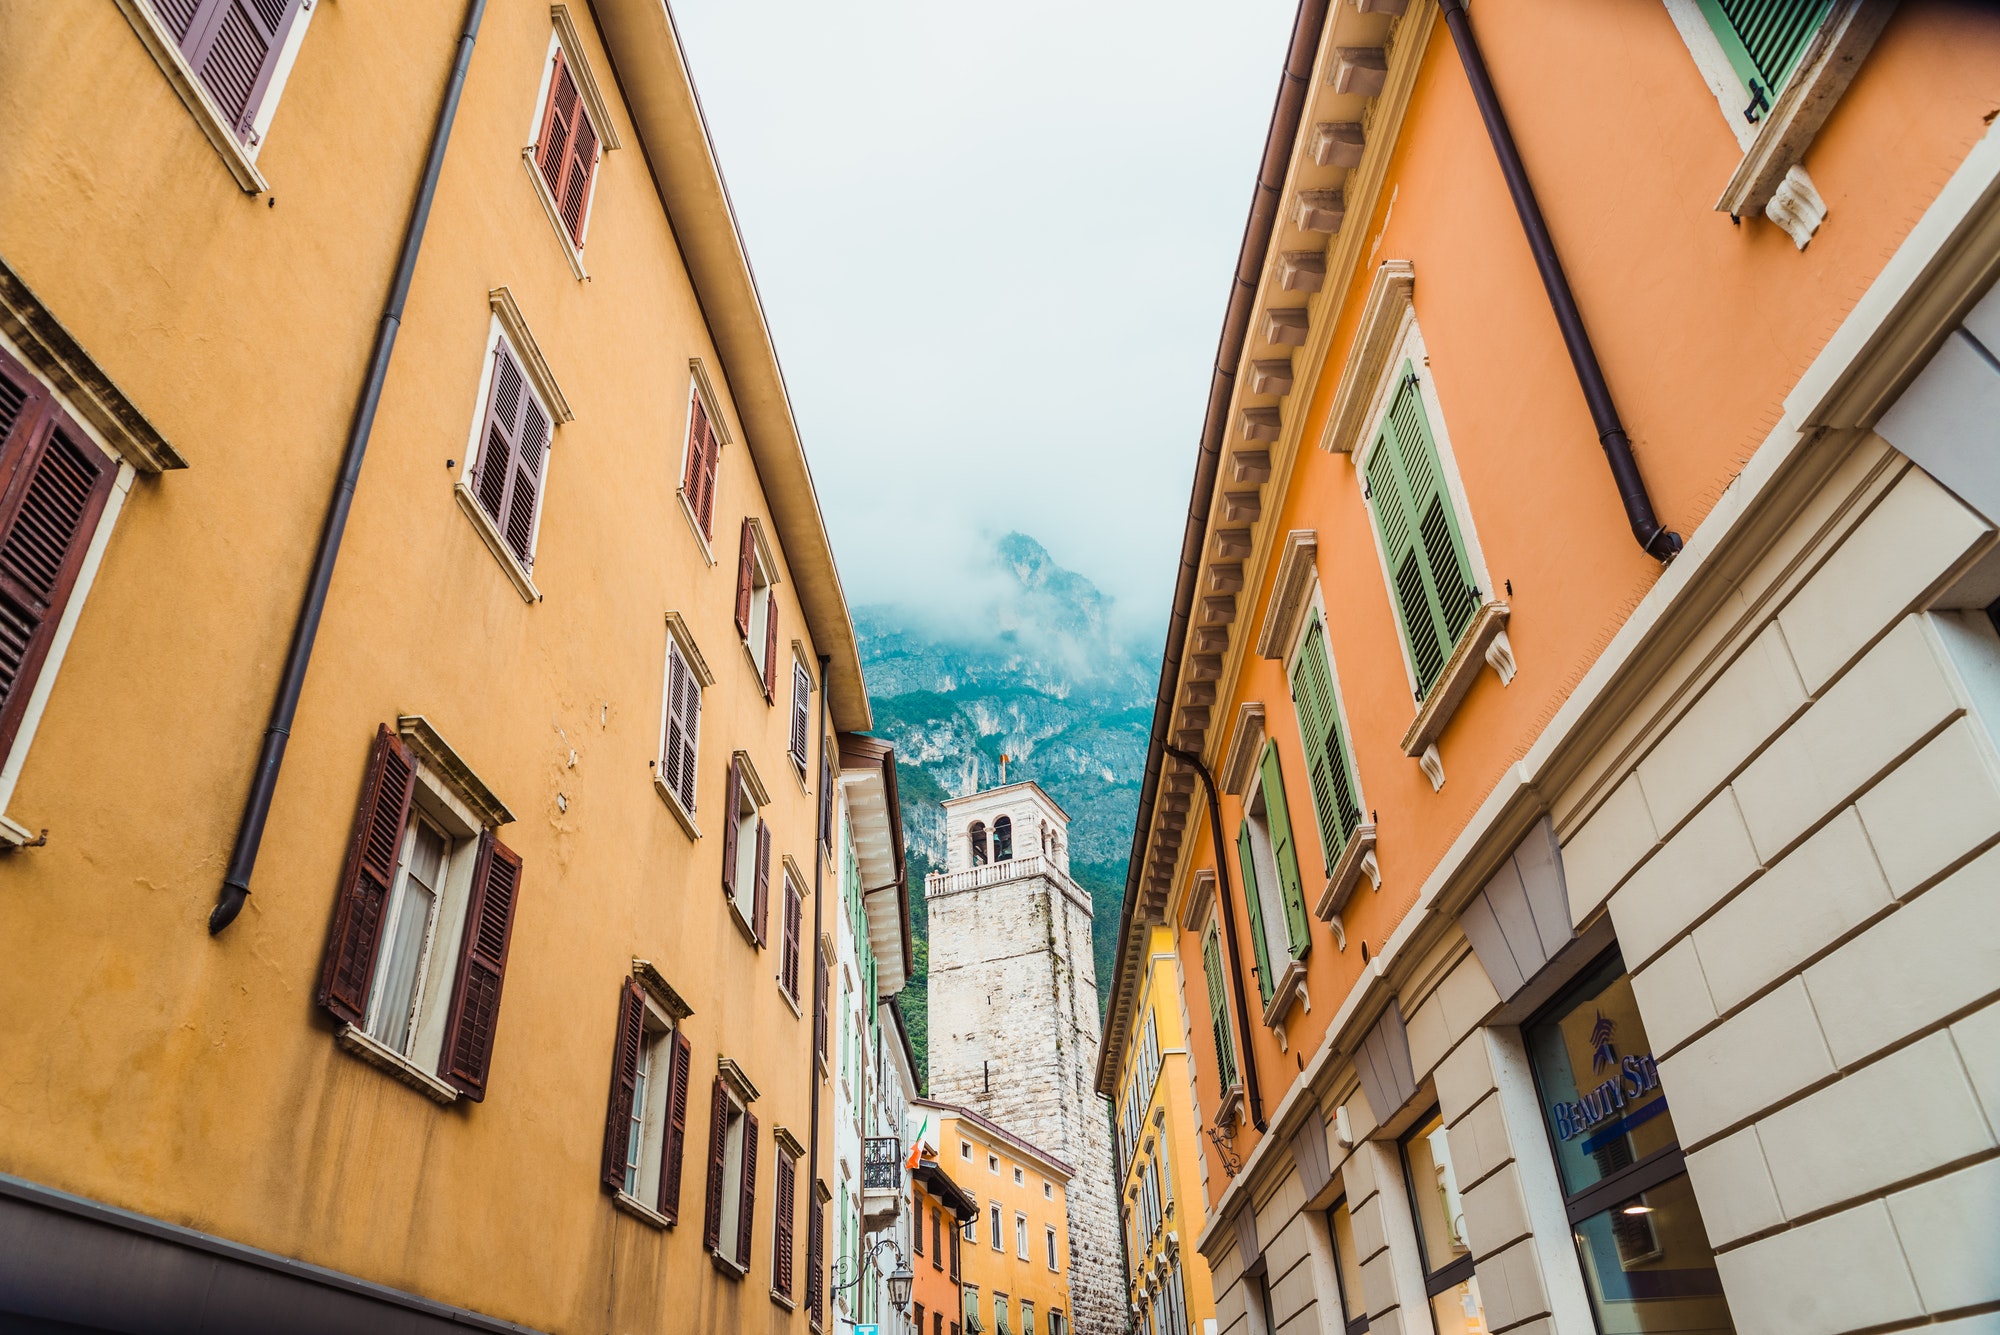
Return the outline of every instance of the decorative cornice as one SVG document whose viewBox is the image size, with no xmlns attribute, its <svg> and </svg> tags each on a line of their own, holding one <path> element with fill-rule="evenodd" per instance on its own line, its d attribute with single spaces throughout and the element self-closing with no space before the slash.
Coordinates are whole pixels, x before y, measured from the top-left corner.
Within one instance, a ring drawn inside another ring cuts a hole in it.
<svg viewBox="0 0 2000 1335">
<path fill-rule="evenodd" d="M 502 285 L 489 291 L 489 303 L 512 347 L 520 356 L 524 370 L 558 425 L 574 421 L 574 414 L 561 390 L 510 289 Z"/>
<path fill-rule="evenodd" d="M 1288 532 L 1280 550 L 1273 588 L 1256 644 L 1256 652 L 1264 659 L 1282 658 L 1293 637 L 1316 571 L 1317 539 L 1314 529 L 1298 529 Z"/>
<path fill-rule="evenodd" d="M 427 718 L 421 715 L 402 715 L 397 718 L 397 730 L 402 739 L 440 780 L 490 829 L 512 822 L 515 817 L 486 784 L 444 740 Z"/>
<path fill-rule="evenodd" d="M 1181 919 L 1183 929 L 1190 932 L 1200 932 L 1214 900 L 1217 878 L 1213 870 L 1204 869 L 1194 873 L 1191 879 L 1191 886 Z"/>
<path fill-rule="evenodd" d="M 718 1057 L 718 1073 L 721 1079 L 732 1088 L 745 1103 L 755 1102 L 760 1094 L 740 1065 L 727 1056 Z"/>
<path fill-rule="evenodd" d="M 1409 260 L 1394 259 L 1383 261 L 1374 274 L 1353 345 L 1343 369 L 1320 445 L 1323 450 L 1353 454 L 1378 387 L 1390 363 L 1406 313 L 1413 309 L 1414 266 Z"/>
<path fill-rule="evenodd" d="M 584 101 L 603 151 L 619 150 L 621 144 L 609 108 L 595 77 L 567 4 L 558 2 L 551 5 L 551 16 L 569 68 Z"/>
<path fill-rule="evenodd" d="M 1219 782 L 1224 792 L 1233 795 L 1240 795 L 1248 783 L 1250 771 L 1262 749 L 1266 731 L 1266 712 L 1261 702 L 1249 701 L 1239 706 L 1232 734 L 1219 776 Z"/>
<path fill-rule="evenodd" d="M 691 669 L 704 688 L 713 685 L 714 677 L 694 641 L 691 630 L 679 612 L 670 610 L 665 613 L 665 620 L 669 631 L 681 649 Z"/>
<path fill-rule="evenodd" d="M 632 976 L 652 998 L 660 1004 L 676 1022 L 684 1021 L 694 1013 L 691 1007 L 669 983 L 656 966 L 647 960 L 635 958 L 632 962 Z"/>
</svg>

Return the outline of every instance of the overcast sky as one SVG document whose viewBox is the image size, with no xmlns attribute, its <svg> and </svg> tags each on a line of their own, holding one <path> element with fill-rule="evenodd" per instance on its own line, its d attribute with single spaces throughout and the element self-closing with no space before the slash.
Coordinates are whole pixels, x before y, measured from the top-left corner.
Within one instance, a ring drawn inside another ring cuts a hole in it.
<svg viewBox="0 0 2000 1335">
<path fill-rule="evenodd" d="M 750 253 L 851 601 L 920 603 L 939 597 L 992 535 L 1019 528 L 1118 598 L 1124 615 L 1155 629 L 1165 620 L 1214 349 L 1295 6 L 1293 0 L 1020 0 L 976 6 L 951 0 L 673 0 L 673 7 Z"/>
</svg>

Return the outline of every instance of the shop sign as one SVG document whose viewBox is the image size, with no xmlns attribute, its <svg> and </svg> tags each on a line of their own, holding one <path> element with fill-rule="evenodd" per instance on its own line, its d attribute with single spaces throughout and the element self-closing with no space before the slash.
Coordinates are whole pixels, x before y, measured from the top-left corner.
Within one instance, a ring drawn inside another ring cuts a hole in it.
<svg viewBox="0 0 2000 1335">
<path fill-rule="evenodd" d="M 1605 1077 L 1594 1088 L 1580 1094 L 1578 1101 L 1557 1101 L 1550 1106 L 1550 1115 L 1558 1135 L 1564 1142 L 1580 1136 L 1660 1089 L 1656 1060 L 1650 1053 L 1618 1056 L 1613 1043 L 1615 1024 L 1598 1012 L 1590 1037 L 1593 1050 L 1592 1077 Z M 1649 1107 L 1640 1121 L 1658 1111 Z"/>
</svg>

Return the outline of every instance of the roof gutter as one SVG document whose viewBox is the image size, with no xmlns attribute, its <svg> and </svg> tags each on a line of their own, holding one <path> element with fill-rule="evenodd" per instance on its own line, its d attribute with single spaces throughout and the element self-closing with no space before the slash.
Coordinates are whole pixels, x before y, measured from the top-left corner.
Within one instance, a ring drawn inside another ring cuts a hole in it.
<svg viewBox="0 0 2000 1335">
<path fill-rule="evenodd" d="M 1329 8 L 1327 0 L 1300 0 L 1248 219 L 1246 223 L 1215 358 L 1158 687 L 1114 959 L 1113 990 L 1107 1010 L 1107 1033 L 1122 1001 L 1124 970 L 1158 789 L 1209 516 L 1214 497 L 1228 415 L 1264 263 L 1280 210 L 1281 195 L 1306 102 L 1312 71 Z M 1101 1093 L 1116 1066 L 1112 1043 L 1101 1042 L 1097 1083 Z"/>
<path fill-rule="evenodd" d="M 1684 543 L 1680 535 L 1663 527 L 1657 520 L 1646 487 L 1526 171 L 1461 0 L 1441 0 L 1441 10 L 1456 47 L 1542 279 L 1617 487 L 1633 536 L 1645 553 L 1665 565 L 1679 553 Z"/>
</svg>

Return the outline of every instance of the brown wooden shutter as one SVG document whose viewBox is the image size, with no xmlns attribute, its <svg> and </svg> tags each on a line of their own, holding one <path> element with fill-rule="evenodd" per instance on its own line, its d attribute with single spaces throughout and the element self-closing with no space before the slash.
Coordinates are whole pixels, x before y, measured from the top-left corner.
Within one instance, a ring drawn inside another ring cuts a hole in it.
<svg viewBox="0 0 2000 1335">
<path fill-rule="evenodd" d="M 750 634 L 755 562 L 756 558 L 755 537 L 751 521 L 746 517 L 741 528 L 739 547 L 739 567 L 736 596 L 735 622 L 740 636 L 747 641 Z"/>
<path fill-rule="evenodd" d="M 397 870 L 415 779 L 415 759 L 393 731 L 382 724 L 374 742 L 338 891 L 316 1002 L 339 1020 L 356 1025 L 363 1024 L 380 940 L 383 911 Z"/>
<path fill-rule="evenodd" d="M 796 1162 L 790 1154 L 779 1148 L 776 1164 L 773 1275 L 773 1289 L 788 1300 L 792 1297 L 793 1281 L 794 1222 L 796 1202 Z"/>
<path fill-rule="evenodd" d="M 703 418 L 704 443 L 700 501 L 698 515 L 704 537 L 713 542 L 713 514 L 719 464 L 720 441 L 712 421 Z"/>
<path fill-rule="evenodd" d="M 599 157 L 598 137 L 584 106 L 579 105 L 564 172 L 563 188 L 557 196 L 560 213 L 573 244 L 580 250 L 583 246 L 589 216 L 594 176 Z"/>
<path fill-rule="evenodd" d="M 521 858 L 487 831 L 481 835 L 461 955 L 443 1042 L 445 1062 L 442 1078 L 473 1101 L 484 1101 L 523 866 Z"/>
<path fill-rule="evenodd" d="M 631 1124 L 631 1116 L 644 1037 L 645 1002 L 639 985 L 628 977 L 622 988 L 612 1064 L 601 1172 L 601 1180 L 606 1189 L 615 1193 L 623 1190 Z"/>
<path fill-rule="evenodd" d="M 815 957 L 815 987 L 814 1010 L 815 1050 L 820 1063 L 825 1064 L 828 1058 L 828 971 L 825 959 L 816 942 Z"/>
<path fill-rule="evenodd" d="M 955 1228 L 950 1234 L 950 1260 L 949 1275 L 952 1282 L 956 1283 L 960 1281 L 961 1273 L 960 1265 L 962 1233 Z"/>
<path fill-rule="evenodd" d="M 677 1222 L 686 1134 L 686 1115 L 691 1073 L 691 1043 L 682 1029 L 676 1028 L 671 1037 L 672 1071 L 662 1155 L 662 1173 L 656 1209 L 671 1222 Z"/>
<path fill-rule="evenodd" d="M 713 1082 L 710 1149 L 704 1232 L 704 1248 L 715 1253 L 719 1247 L 726 1158 L 726 1136 L 730 1107 L 726 1087 L 719 1076 Z"/>
<path fill-rule="evenodd" d="M 118 472 L 117 466 L 64 416 L 28 369 L 0 351 L 0 483 L 0 757 L 12 746 Z"/>
<path fill-rule="evenodd" d="M 688 438 L 686 444 L 682 489 L 692 510 L 699 516 L 700 508 L 700 487 L 706 468 L 707 437 L 708 423 L 705 405 L 699 391 L 691 391 L 691 403 Z"/>
<path fill-rule="evenodd" d="M 822 1326 L 824 1313 L 824 1235 L 825 1217 L 824 1204 L 816 1188 L 809 1192 L 811 1198 L 808 1221 L 807 1260 L 807 1302 L 811 1324 L 816 1330 Z"/>
<path fill-rule="evenodd" d="M 756 941 L 760 947 L 767 943 L 768 906 L 771 853 L 771 833 L 769 825 L 761 817 L 757 822 L 756 865 L 753 906 L 753 928 Z"/>
<path fill-rule="evenodd" d="M 802 905 L 801 897 L 787 878 L 785 884 L 783 984 L 788 996 L 795 1002 L 799 999 Z"/>
<path fill-rule="evenodd" d="M 766 638 L 764 658 L 764 693 L 768 703 L 774 703 L 777 674 L 778 618 L 779 606 L 774 587 L 767 592 Z"/>
<path fill-rule="evenodd" d="M 156 7 L 178 42 L 183 55 L 239 139 L 251 141 L 251 129 L 291 26 L 306 0 L 157 0 Z"/>
<path fill-rule="evenodd" d="M 581 99 L 572 74 L 567 67 L 566 53 L 558 45 L 546 100 L 543 128 L 537 148 L 537 161 L 544 182 L 552 197 L 560 203 L 566 164 L 570 156 L 570 140 L 580 109 Z"/>
<path fill-rule="evenodd" d="M 747 1270 L 752 1258 L 754 1235 L 754 1206 L 759 1147 L 758 1140 L 758 1119 L 746 1109 L 744 1116 L 743 1167 L 740 1202 L 736 1261 Z"/>
<path fill-rule="evenodd" d="M 811 677 L 804 665 L 794 660 L 793 667 L 793 692 L 789 747 L 790 753 L 802 770 L 807 763 L 810 720 Z"/>
<path fill-rule="evenodd" d="M 741 775 L 739 758 L 732 756 L 728 776 L 722 820 L 722 886 L 725 896 L 733 899 L 735 894 L 738 857 L 740 796 Z"/>
</svg>

